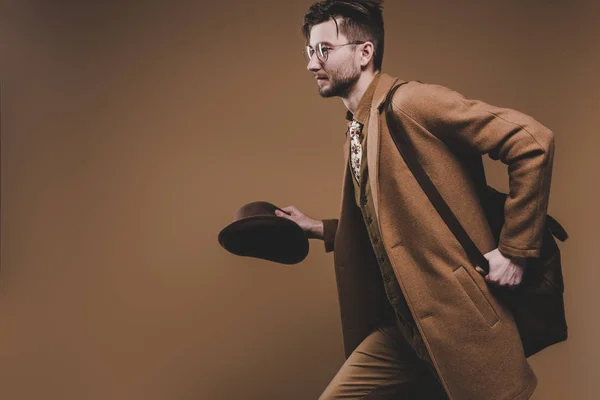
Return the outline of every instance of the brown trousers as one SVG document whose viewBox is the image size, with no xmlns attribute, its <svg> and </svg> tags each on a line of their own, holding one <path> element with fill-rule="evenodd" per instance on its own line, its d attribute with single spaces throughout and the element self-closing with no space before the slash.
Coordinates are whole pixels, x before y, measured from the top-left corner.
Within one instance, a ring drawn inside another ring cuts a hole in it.
<svg viewBox="0 0 600 400">
<path fill-rule="evenodd" d="M 321 395 L 318 400 L 350 399 L 439 400 L 448 399 L 429 357 L 421 348 L 415 346 L 414 327 L 400 324 L 387 322 L 380 325 L 369 334 L 350 355 Z"/>
</svg>

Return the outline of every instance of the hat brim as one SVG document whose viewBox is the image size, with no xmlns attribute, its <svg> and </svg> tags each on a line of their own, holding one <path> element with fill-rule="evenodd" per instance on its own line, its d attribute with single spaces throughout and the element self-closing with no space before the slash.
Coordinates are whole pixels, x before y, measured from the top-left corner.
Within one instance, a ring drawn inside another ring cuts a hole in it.
<svg viewBox="0 0 600 400">
<path fill-rule="evenodd" d="M 295 264 L 300 262 L 307 256 L 309 249 L 308 239 L 300 226 L 295 222 L 283 217 L 275 216 L 262 215 L 247 217 L 233 222 L 221 230 L 218 237 L 219 242 L 223 248 L 236 255 L 263 259 L 285 264 Z"/>
</svg>

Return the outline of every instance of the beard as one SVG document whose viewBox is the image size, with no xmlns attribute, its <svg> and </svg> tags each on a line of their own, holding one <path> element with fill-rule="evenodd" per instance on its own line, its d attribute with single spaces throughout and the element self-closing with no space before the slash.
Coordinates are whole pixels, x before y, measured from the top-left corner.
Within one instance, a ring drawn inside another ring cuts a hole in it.
<svg viewBox="0 0 600 400">
<path fill-rule="evenodd" d="M 350 68 L 346 67 L 346 69 L 340 69 L 330 72 L 327 77 L 328 79 L 328 86 L 319 88 L 319 93 L 321 97 L 326 98 L 339 96 L 340 97 L 346 97 L 358 80 L 361 74 L 360 69 Z"/>
</svg>

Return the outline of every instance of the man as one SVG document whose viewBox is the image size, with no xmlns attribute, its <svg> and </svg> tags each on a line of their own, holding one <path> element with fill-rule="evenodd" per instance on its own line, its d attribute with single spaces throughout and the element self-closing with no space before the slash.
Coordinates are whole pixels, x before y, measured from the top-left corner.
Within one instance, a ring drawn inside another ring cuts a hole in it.
<svg viewBox="0 0 600 400">
<path fill-rule="evenodd" d="M 381 72 L 384 38 L 381 0 L 346 1 L 326 0 L 313 4 L 305 16 L 303 30 L 307 43 L 308 70 L 314 74 L 321 97 L 340 97 L 347 108 L 348 129 L 344 146 L 345 170 L 339 219 L 314 220 L 292 206 L 283 209 L 292 215 L 276 214 L 296 221 L 310 238 L 324 239 L 326 252 L 333 251 L 346 360 L 319 399 L 414 399 L 501 400 L 530 398 L 538 382 L 525 357 L 518 332 L 510 312 L 494 297 L 487 285 L 518 286 L 528 257 L 539 257 L 542 229 L 547 209 L 554 149 L 553 133 L 532 118 L 517 111 L 470 100 L 442 86 L 410 81 L 399 88 L 392 97 L 393 111 L 414 146 L 421 164 L 473 241 L 489 261 L 489 274 L 472 264 L 407 167 L 392 140 L 380 106 L 397 80 Z M 511 190 L 505 206 L 506 221 L 497 246 L 489 228 L 465 160 L 485 154 L 508 165 Z"/>
</svg>

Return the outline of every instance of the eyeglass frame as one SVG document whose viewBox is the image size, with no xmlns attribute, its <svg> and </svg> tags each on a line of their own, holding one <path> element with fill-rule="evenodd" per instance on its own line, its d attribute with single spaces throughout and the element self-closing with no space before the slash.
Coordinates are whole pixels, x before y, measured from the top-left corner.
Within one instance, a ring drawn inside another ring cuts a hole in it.
<svg viewBox="0 0 600 400">
<path fill-rule="evenodd" d="M 309 45 L 306 45 L 303 53 L 305 58 L 307 62 L 311 61 L 313 57 L 309 55 L 311 50 L 315 53 L 312 55 L 317 54 L 317 59 L 323 63 L 327 62 L 328 58 L 329 51 L 327 51 L 325 58 L 321 60 L 320 52 Z M 318 47 L 324 46 L 329 48 L 333 51 L 339 48 L 344 46 L 351 45 L 363 44 L 368 41 L 354 41 L 349 43 L 335 45 L 331 44 L 323 44 L 323 42 L 319 42 L 315 45 Z"/>
</svg>

